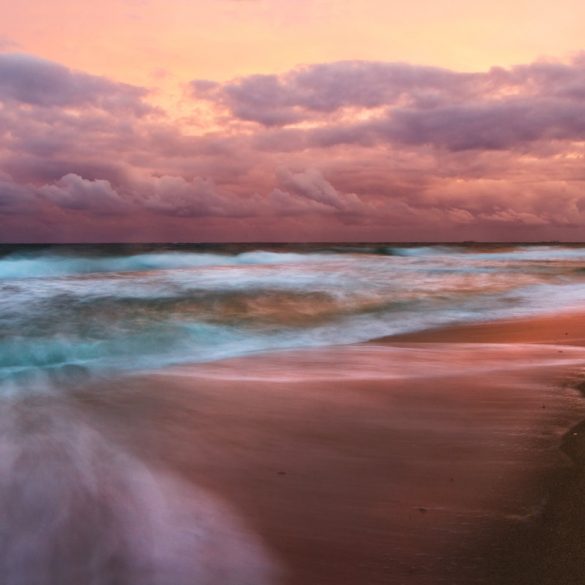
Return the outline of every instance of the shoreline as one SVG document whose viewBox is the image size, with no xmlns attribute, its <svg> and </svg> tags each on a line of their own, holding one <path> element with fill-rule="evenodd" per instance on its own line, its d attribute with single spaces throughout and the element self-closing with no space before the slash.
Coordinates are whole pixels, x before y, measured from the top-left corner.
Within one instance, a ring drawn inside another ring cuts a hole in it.
<svg viewBox="0 0 585 585">
<path fill-rule="evenodd" d="M 237 358 L 122 379 L 115 390 L 80 392 L 76 399 L 85 414 L 106 434 L 141 459 L 170 472 L 230 504 L 262 541 L 284 572 L 283 585 L 355 585 L 359 583 L 405 582 L 409 585 L 541 583 L 520 576 L 520 557 L 534 540 L 544 498 L 572 472 L 558 447 L 567 430 L 585 417 L 585 400 L 565 382 L 579 377 L 584 357 L 579 328 L 583 316 L 573 315 L 569 329 L 568 317 L 485 324 L 420 333 L 356 345 Z"/>
</svg>

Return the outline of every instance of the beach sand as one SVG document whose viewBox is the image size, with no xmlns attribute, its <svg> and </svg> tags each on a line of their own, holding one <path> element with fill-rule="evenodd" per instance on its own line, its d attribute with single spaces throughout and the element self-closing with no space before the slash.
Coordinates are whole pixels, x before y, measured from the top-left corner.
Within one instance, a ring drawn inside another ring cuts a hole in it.
<svg viewBox="0 0 585 585">
<path fill-rule="evenodd" d="M 563 312 L 564 313 L 546 315 L 539 317 L 530 317 L 432 329 L 419 332 L 398 335 L 385 338 L 388 343 L 416 342 L 471 343 L 525 343 L 554 344 L 580 346 L 585 346 L 585 313 Z"/>
<path fill-rule="evenodd" d="M 560 574 L 572 570 L 564 556 L 577 531 L 585 532 L 584 512 L 575 519 L 574 504 L 582 486 L 570 458 L 560 449 L 566 431 L 585 417 L 585 402 L 576 387 L 584 370 L 585 315 L 575 314 L 425 331 L 366 344 L 259 355 L 173 369 L 155 374 L 129 377 L 74 392 L 76 406 L 92 427 L 149 467 L 176 477 L 224 502 L 258 539 L 277 568 L 271 582 L 292 585 L 418 585 L 495 583 L 580 583 L 580 575 Z M 567 449 L 577 461 L 583 456 L 577 440 Z M 237 574 L 217 583 L 239 585 L 244 582 Z M 531 550 L 550 560 L 538 565 Z M 222 550 L 213 561 L 222 564 Z"/>
</svg>

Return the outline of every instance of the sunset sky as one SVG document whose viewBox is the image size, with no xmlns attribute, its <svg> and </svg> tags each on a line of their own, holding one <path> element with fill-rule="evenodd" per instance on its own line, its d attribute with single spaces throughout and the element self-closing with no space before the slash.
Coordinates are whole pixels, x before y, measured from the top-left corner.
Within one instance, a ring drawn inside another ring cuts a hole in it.
<svg viewBox="0 0 585 585">
<path fill-rule="evenodd" d="M 0 242 L 96 241 L 336 241 L 585 240 L 585 3 L 580 0 L 536 1 L 400 0 L 45 0 L 0 1 Z"/>
</svg>

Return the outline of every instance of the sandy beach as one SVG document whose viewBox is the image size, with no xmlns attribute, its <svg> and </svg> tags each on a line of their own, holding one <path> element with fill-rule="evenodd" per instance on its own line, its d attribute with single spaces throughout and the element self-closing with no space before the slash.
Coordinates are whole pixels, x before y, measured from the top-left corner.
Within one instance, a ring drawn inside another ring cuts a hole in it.
<svg viewBox="0 0 585 585">
<path fill-rule="evenodd" d="M 224 503 L 260 544 L 272 571 L 266 582 L 299 585 L 415 584 L 536 583 L 527 551 L 535 546 L 551 494 L 565 489 L 572 467 L 560 448 L 565 432 L 585 417 L 585 403 L 575 386 L 583 375 L 583 314 L 575 314 L 451 328 L 401 336 L 373 343 L 316 350 L 280 352 L 173 369 L 152 375 L 121 378 L 116 387 L 88 388 L 74 393 L 75 401 L 87 422 L 119 447 L 160 473 L 168 474 Z M 213 541 L 210 546 L 227 564 L 240 545 L 224 548 Z M 218 582 L 237 585 L 249 581 L 234 575 Z"/>
<path fill-rule="evenodd" d="M 550 314 L 537 317 L 522 318 L 439 328 L 389 337 L 384 340 L 389 343 L 418 342 L 469 343 L 528 343 L 581 346 L 585 345 L 585 313 L 567 311 L 556 314 Z"/>
</svg>

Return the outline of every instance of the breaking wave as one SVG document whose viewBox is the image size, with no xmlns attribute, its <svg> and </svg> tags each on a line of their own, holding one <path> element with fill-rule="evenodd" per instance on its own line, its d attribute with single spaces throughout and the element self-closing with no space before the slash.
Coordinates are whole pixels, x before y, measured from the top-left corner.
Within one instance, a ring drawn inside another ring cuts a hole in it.
<svg viewBox="0 0 585 585">
<path fill-rule="evenodd" d="M 343 344 L 441 325 L 531 314 L 581 305 L 584 278 L 585 249 L 580 247 L 548 246 L 485 247 L 473 246 L 338 246 L 274 249 L 167 247 L 136 250 L 120 247 L 64 247 L 45 249 L 11 248 L 0 255 L 0 379 L 4 393 L 38 385 L 61 385 L 84 376 L 157 368 L 180 363 L 206 361 L 278 349 Z"/>
</svg>

